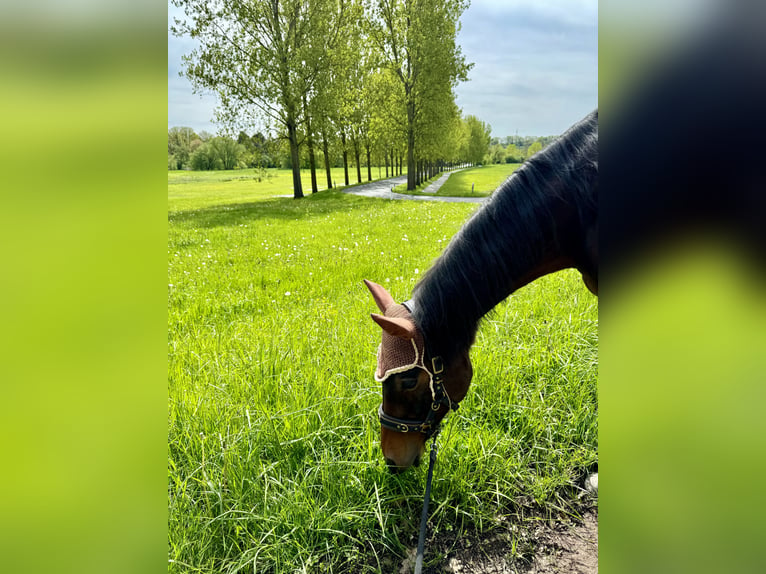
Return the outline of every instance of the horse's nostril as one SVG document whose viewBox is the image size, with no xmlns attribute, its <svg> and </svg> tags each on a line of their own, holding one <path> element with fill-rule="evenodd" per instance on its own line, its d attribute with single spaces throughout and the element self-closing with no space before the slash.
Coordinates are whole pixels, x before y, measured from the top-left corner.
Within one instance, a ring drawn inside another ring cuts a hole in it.
<svg viewBox="0 0 766 574">
<path fill-rule="evenodd" d="M 389 470 L 390 471 L 395 474 L 400 472 L 402 470 L 392 459 L 386 458 L 385 460 Z"/>
</svg>

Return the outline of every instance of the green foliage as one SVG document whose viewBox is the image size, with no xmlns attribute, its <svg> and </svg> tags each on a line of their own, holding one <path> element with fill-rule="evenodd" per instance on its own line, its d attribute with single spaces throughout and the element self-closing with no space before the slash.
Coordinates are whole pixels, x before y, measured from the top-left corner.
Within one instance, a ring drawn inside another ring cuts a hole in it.
<svg viewBox="0 0 766 574">
<path fill-rule="evenodd" d="M 223 170 L 231 170 L 240 167 L 240 160 L 245 148 L 230 138 L 226 137 L 217 137 L 210 140 L 209 144 L 220 161 Z"/>
<path fill-rule="evenodd" d="M 191 156 L 190 164 L 192 169 L 201 171 L 210 170 L 222 169 L 222 163 L 220 159 L 217 155 L 214 146 L 209 142 L 205 142 L 199 146 Z"/>
<path fill-rule="evenodd" d="M 543 148 L 542 142 L 540 140 L 536 140 L 535 142 L 530 145 L 528 149 L 526 154 L 528 158 L 533 156 L 535 154 L 542 150 Z"/>
<path fill-rule="evenodd" d="M 466 80 L 471 64 L 467 63 L 456 41 L 460 15 L 467 7 L 465 0 L 381 0 L 365 2 L 370 36 L 378 50 L 380 59 L 401 85 L 403 92 L 399 114 L 406 127 L 406 139 L 408 174 L 407 189 L 413 190 L 417 183 L 416 163 L 421 159 L 432 160 L 445 158 L 448 153 L 445 143 L 449 142 L 453 124 L 460 119 L 453 90 L 457 82 Z"/>
<path fill-rule="evenodd" d="M 470 162 L 476 164 L 482 163 L 489 150 L 491 127 L 486 123 L 472 115 L 468 115 L 465 120 L 467 135 L 467 149 L 465 159 Z"/>
<path fill-rule="evenodd" d="M 339 31 L 347 24 L 346 3 L 333 0 L 284 0 L 280 2 L 257 0 L 245 3 L 233 0 L 211 3 L 204 0 L 173 0 L 174 5 L 184 10 L 185 18 L 176 20 L 171 29 L 177 35 L 194 37 L 198 47 L 185 57 L 185 74 L 196 88 L 212 90 L 218 94 L 220 103 L 216 113 L 219 121 L 229 126 L 240 126 L 264 119 L 284 130 L 290 149 L 294 194 L 297 199 L 303 196 L 299 154 L 300 132 L 309 115 L 305 113 L 304 96 L 319 89 L 319 81 L 331 66 L 331 56 L 341 35 Z"/>
<path fill-rule="evenodd" d="M 487 163 L 495 164 L 506 163 L 506 148 L 499 144 L 495 144 L 490 146 L 488 153 L 488 159 Z"/>
<path fill-rule="evenodd" d="M 366 277 L 384 284 L 398 301 L 406 298 L 417 281 L 476 205 L 372 200 L 335 192 L 323 192 L 298 202 L 259 191 L 273 185 L 245 180 L 221 181 L 226 174 L 169 172 L 168 265 L 168 572 L 262 572 L 326 571 L 346 573 L 395 571 L 417 533 L 425 468 L 391 476 L 381 459 L 376 411 L 381 389 L 372 379 L 380 330 L 368 317 L 375 306 L 360 281 Z M 523 518 L 534 512 L 557 514 L 577 506 L 574 483 L 597 459 L 597 305 L 574 271 L 546 277 L 519 291 L 483 322 L 473 350 L 474 382 L 459 411 L 450 415 L 442 434 L 430 521 L 435 535 L 470 528 L 489 530 L 510 517 L 521 530 L 534 527 Z M 210 184 L 233 186 L 230 194 L 213 197 Z"/>
<path fill-rule="evenodd" d="M 198 47 L 184 57 L 184 73 L 196 89 L 214 91 L 220 99 L 215 119 L 233 133 L 239 132 L 238 142 L 245 149 L 239 153 L 229 149 L 195 149 L 194 144 L 181 150 L 169 149 L 169 169 L 192 166 L 196 169 L 236 168 L 235 160 L 244 167 L 282 166 L 292 168 L 294 197 L 303 197 L 300 167 L 310 167 L 315 172 L 317 159 L 325 160 L 326 170 L 343 159 L 357 167 L 357 180 L 362 180 L 361 166 L 386 158 L 407 156 L 408 188 L 420 175 L 414 166 L 441 161 L 466 162 L 472 138 L 461 121 L 453 90 L 458 81 L 466 81 L 469 65 L 455 41 L 461 15 L 468 5 L 467 0 L 318 0 L 252 1 L 225 0 L 212 4 L 203 0 L 172 0 L 185 14 L 170 27 L 176 35 L 193 37 Z M 266 155 L 241 129 L 263 122 L 282 136 L 286 149 L 277 146 Z M 212 135 L 200 133 L 195 142 L 219 148 L 224 142 L 213 142 Z"/>
<path fill-rule="evenodd" d="M 514 144 L 508 144 L 505 151 L 505 159 L 506 163 L 522 163 L 525 158 L 525 154 L 524 149 Z"/>
<path fill-rule="evenodd" d="M 186 127 L 173 127 L 168 130 L 168 169 L 183 169 L 189 166 L 190 158 L 191 154 L 201 142 L 199 138 L 192 128 Z"/>
<path fill-rule="evenodd" d="M 194 170 L 230 170 L 246 166 L 245 160 L 248 156 L 247 148 L 227 136 L 209 137 L 204 143 L 198 138 L 193 141 L 191 146 L 192 152 L 188 160 L 182 163 L 176 155 L 169 155 L 168 164 L 168 170 L 189 167 Z"/>
</svg>

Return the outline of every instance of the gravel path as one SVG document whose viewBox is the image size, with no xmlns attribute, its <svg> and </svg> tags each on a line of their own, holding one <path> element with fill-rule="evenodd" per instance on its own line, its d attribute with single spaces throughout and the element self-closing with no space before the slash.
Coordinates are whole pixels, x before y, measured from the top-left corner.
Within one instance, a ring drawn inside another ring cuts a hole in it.
<svg viewBox="0 0 766 574">
<path fill-rule="evenodd" d="M 392 187 L 406 182 L 407 175 L 396 177 L 360 185 L 344 190 L 345 193 L 350 193 L 370 197 L 390 199 L 453 202 L 462 202 L 479 203 L 485 200 L 485 197 L 446 197 L 427 195 L 413 195 L 396 193 L 392 192 Z M 452 172 L 446 172 L 435 182 L 426 188 L 427 193 L 435 193 L 447 179 Z"/>
</svg>

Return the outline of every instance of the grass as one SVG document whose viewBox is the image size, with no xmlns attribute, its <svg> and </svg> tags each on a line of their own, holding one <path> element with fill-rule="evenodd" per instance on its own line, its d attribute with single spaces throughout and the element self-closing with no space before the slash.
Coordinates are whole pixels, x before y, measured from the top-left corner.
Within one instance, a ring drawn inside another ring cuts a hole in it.
<svg viewBox="0 0 766 574">
<path fill-rule="evenodd" d="M 441 196 L 476 197 L 489 195 L 509 177 L 522 164 L 495 164 L 467 169 L 453 173 L 441 188 L 436 195 Z"/>
<path fill-rule="evenodd" d="M 381 283 L 401 301 L 476 205 L 375 200 L 329 191 L 299 201 L 273 196 L 272 183 L 207 179 L 180 181 L 169 172 L 168 259 L 168 418 L 169 572 L 373 572 L 398 570 L 399 561 L 416 542 L 425 471 L 423 467 L 393 477 L 385 468 L 379 446 L 379 426 L 375 414 L 381 390 L 372 377 L 381 330 L 368 318 L 375 305 L 361 282 L 366 277 Z M 432 495 L 431 532 L 437 535 L 471 529 L 490 530 L 508 515 L 517 522 L 533 513 L 554 515 L 576 509 L 575 484 L 597 461 L 597 304 L 574 272 L 562 272 L 536 281 L 501 304 L 484 322 L 472 351 L 475 380 L 460 410 L 449 417 L 442 436 Z M 438 565 L 440 557 L 431 555 L 426 561 Z"/>
<path fill-rule="evenodd" d="M 265 169 L 265 177 L 255 169 L 211 171 L 168 171 L 168 197 L 170 210 L 191 209 L 245 200 L 254 201 L 281 196 L 293 197 L 292 172 L 286 169 Z M 334 185 L 340 188 L 344 187 L 344 168 L 331 168 Z M 301 176 L 304 196 L 311 195 L 310 170 L 301 170 Z M 323 168 L 317 170 L 317 184 L 320 191 L 326 189 L 326 173 Z M 372 167 L 373 181 L 385 178 L 385 168 Z M 349 187 L 357 186 L 356 169 L 349 169 Z M 367 183 L 367 171 L 365 166 L 362 170 L 362 183 Z"/>
</svg>

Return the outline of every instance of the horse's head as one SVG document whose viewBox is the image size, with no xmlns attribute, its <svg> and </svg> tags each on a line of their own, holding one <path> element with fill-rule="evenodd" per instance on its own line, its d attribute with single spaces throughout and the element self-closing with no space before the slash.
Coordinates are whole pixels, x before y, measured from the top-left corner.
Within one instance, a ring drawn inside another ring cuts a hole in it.
<svg viewBox="0 0 766 574">
<path fill-rule="evenodd" d="M 444 363 L 441 357 L 430 353 L 423 336 L 412 318 L 411 311 L 405 304 L 397 304 L 383 286 L 364 280 L 382 314 L 371 314 L 373 320 L 383 329 L 381 345 L 378 350 L 378 361 L 375 377 L 383 385 L 382 402 L 378 412 L 381 423 L 381 447 L 386 461 L 392 471 L 402 470 L 419 463 L 427 441 L 436 431 L 441 421 L 450 409 L 456 409 L 458 402 L 464 398 L 472 377 L 472 369 L 467 350 Z"/>
</svg>

